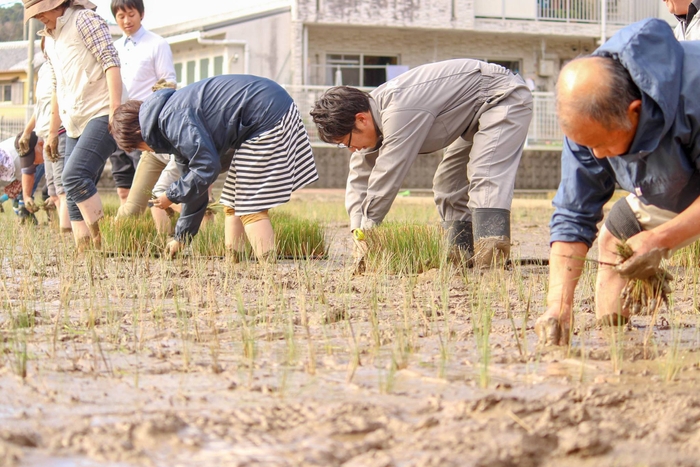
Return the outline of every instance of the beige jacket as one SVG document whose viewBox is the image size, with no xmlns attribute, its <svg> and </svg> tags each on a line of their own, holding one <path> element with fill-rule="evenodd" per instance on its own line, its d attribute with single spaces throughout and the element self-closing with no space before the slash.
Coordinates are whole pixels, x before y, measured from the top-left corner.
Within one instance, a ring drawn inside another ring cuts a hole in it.
<svg viewBox="0 0 700 467">
<path fill-rule="evenodd" d="M 45 50 L 54 71 L 56 91 L 60 117 L 69 137 L 76 138 L 80 136 L 91 119 L 98 117 L 108 115 L 110 110 L 109 93 L 105 73 L 100 64 L 85 45 L 76 25 L 78 13 L 82 8 L 69 7 L 58 20 L 55 29 L 50 32 L 42 31 L 46 36 Z"/>
</svg>

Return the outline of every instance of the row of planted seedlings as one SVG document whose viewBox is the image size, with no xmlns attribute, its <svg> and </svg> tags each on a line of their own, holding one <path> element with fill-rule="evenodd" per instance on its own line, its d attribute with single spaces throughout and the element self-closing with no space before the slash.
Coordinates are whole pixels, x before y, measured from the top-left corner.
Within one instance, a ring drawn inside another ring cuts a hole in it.
<svg viewBox="0 0 700 467">
<path fill-rule="evenodd" d="M 148 273 L 135 265 L 129 272 L 130 281 L 122 296 L 136 296 L 131 307 L 132 316 L 125 316 L 107 297 L 120 287 L 117 273 L 108 271 L 104 263 L 95 265 L 108 280 L 89 281 L 87 291 L 79 286 L 78 261 L 65 261 L 62 292 L 65 309 L 86 306 L 86 316 L 77 320 L 66 318 L 64 324 L 56 315 L 54 332 L 90 333 L 93 343 L 100 343 L 100 335 L 109 342 L 120 342 L 124 319 L 134 327 L 134 341 L 144 342 L 143 322 L 147 321 L 163 330 L 169 329 L 173 318 L 168 311 L 174 306 L 176 327 L 180 336 L 180 354 L 186 367 L 194 357 L 193 341 L 201 342 L 203 333 L 197 322 L 204 320 L 211 330 L 206 337 L 213 368 L 217 368 L 222 347 L 229 338 L 248 360 L 263 358 L 259 333 L 281 328 L 285 337 L 286 361 L 305 359 L 304 367 L 311 373 L 315 367 L 315 354 L 320 350 L 346 358 L 357 368 L 364 347 L 372 349 L 378 360 L 388 353 L 388 365 L 379 365 L 381 390 L 391 391 L 395 372 L 415 363 L 413 353 L 422 345 L 418 335 L 428 337 L 439 353 L 438 376 L 446 376 L 457 352 L 462 352 L 467 321 L 472 321 L 474 341 L 479 362 L 479 382 L 485 386 L 489 381 L 491 320 L 502 303 L 508 299 L 502 271 L 498 277 L 462 274 L 447 263 L 442 233 L 436 225 L 389 223 L 367 234 L 369 247 L 367 282 L 360 317 L 349 312 L 358 308 L 352 293 L 357 279 L 342 272 L 335 293 L 342 298 L 329 298 L 324 283 L 335 272 L 308 262 L 298 262 L 298 283 L 307 282 L 307 294 L 301 294 L 278 276 L 273 267 L 264 271 L 252 295 L 239 282 L 241 275 L 212 279 L 208 270 L 211 259 L 223 256 L 223 215 L 217 220 L 203 229 L 192 246 L 189 276 L 185 280 L 165 262 L 154 262 L 156 275 L 162 277 L 163 290 L 155 294 L 169 300 L 148 300 L 153 294 L 147 282 Z M 116 210 L 115 204 L 105 203 L 107 218 L 103 225 L 104 251 L 116 256 L 158 255 L 166 239 L 159 237 L 149 216 L 112 223 L 111 218 Z M 278 241 L 278 252 L 285 257 L 313 257 L 321 249 L 323 234 L 317 223 L 301 220 L 290 213 L 281 213 L 272 218 Z M 449 303 L 455 282 L 471 289 L 470 304 L 454 306 Z M 420 289 L 416 276 L 432 269 L 439 272 L 431 287 Z M 344 355 L 333 341 L 338 332 L 353 341 L 349 354 Z M 228 336 L 222 335 L 213 315 L 226 309 Z M 354 336 L 353 321 L 359 318 L 369 327 L 364 344 L 361 335 Z M 235 290 L 233 302 L 216 297 L 216 289 Z M 47 240 L 40 240 L 22 250 L 42 249 Z M 70 241 L 63 241 L 64 249 L 58 256 L 70 256 Z M 206 312 L 191 306 L 192 301 L 208 303 Z M 520 293 L 532 293 L 532 284 L 520 283 Z M 12 353 L 26 356 L 20 339 Z M 324 314 L 310 327 L 309 315 Z M 302 352 L 299 337 L 307 337 L 306 352 Z M 303 331 L 296 329 L 299 313 Z M 103 367 L 110 367 L 107 357 Z M 103 355 L 100 347 L 94 354 Z M 128 261 L 120 266 L 130 268 Z"/>
<path fill-rule="evenodd" d="M 525 332 L 528 319 L 541 310 L 543 275 L 525 276 L 519 270 L 474 274 L 455 269 L 446 262 L 442 233 L 437 226 L 388 223 L 368 233 L 368 271 L 361 304 L 355 303 L 351 292 L 358 279 L 340 273 L 340 298 L 329 298 L 325 284 L 334 273 L 327 263 L 297 262 L 298 284 L 306 283 L 306 294 L 301 294 L 272 269 L 265 271 L 261 286 L 252 297 L 247 289 L 239 284 L 213 283 L 207 270 L 207 262 L 223 255 L 223 215 L 200 233 L 201 251 L 193 244 L 191 256 L 203 259 L 192 263 L 192 276 L 182 281 L 163 261 L 160 273 L 179 284 L 171 293 L 171 302 L 156 306 L 145 299 L 139 302 L 130 321 L 137 331 L 136 323 L 144 319 L 152 319 L 163 328 L 168 328 L 168 308 L 174 303 L 183 359 L 191 360 L 193 336 L 199 335 L 196 322 L 203 319 L 211 323 L 208 346 L 214 363 L 227 338 L 233 340 L 246 358 L 259 358 L 264 351 L 260 344 L 260 331 L 278 328 L 283 331 L 287 360 L 304 360 L 308 372 L 315 368 L 315 353 L 344 353 L 332 342 L 334 333 L 339 332 L 353 343 L 343 357 L 359 367 L 361 354 L 369 348 L 378 354 L 389 352 L 389 364 L 381 366 L 383 374 L 380 386 L 390 392 L 393 372 L 414 363 L 414 351 L 425 342 L 417 336 L 432 336 L 439 355 L 438 376 L 446 376 L 457 352 L 467 352 L 470 358 L 478 357 L 478 382 L 488 386 L 492 347 L 491 332 L 493 324 L 508 318 L 521 356 L 526 360 L 532 344 Z M 4 300 L 15 329 L 31 328 L 45 297 L 30 278 L 42 277 L 55 261 L 72 257 L 69 237 L 55 244 L 46 236 L 39 236 L 32 242 L 26 228 L 12 223 L 4 232 L 3 265 L 15 269 L 18 264 L 29 271 L 20 288 L 27 299 Z M 132 221 L 144 223 L 145 227 L 134 227 L 118 250 L 108 236 L 115 231 L 110 221 L 104 224 L 105 251 L 120 251 L 126 256 L 139 253 L 145 239 L 158 238 L 150 218 L 146 216 Z M 67 323 L 64 330 L 73 327 L 72 332 L 95 332 L 96 324 L 114 321 L 114 340 L 119 339 L 119 313 L 103 302 L 104 309 L 80 321 L 88 327 L 82 330 L 73 323 Z M 4 343 L 18 373 L 27 365 L 26 335 L 16 333 Z M 64 282 L 61 293 L 66 305 L 80 295 L 75 262 L 68 260 L 62 266 Z M 307 325 L 312 320 L 301 318 L 302 330 L 298 329 L 298 314 L 311 315 L 328 312 L 328 302 L 347 311 L 320 320 L 320 328 Z M 666 353 L 665 378 L 675 377 L 681 357 L 677 349 Z M 310 236 L 294 227 L 293 248 L 279 251 L 314 251 L 315 241 L 302 248 L 297 245 Z M 216 309 L 236 312 L 226 320 L 227 337 L 220 334 L 213 318 Z M 235 291 L 234 306 L 229 308 L 215 296 L 218 287 Z M 438 272 L 431 288 L 419 287 L 417 275 L 432 269 Z M 678 253 L 670 263 L 698 264 L 691 248 Z M 359 316 L 347 310 L 360 309 L 359 318 L 363 319 L 368 329 L 365 342 L 353 323 Z M 186 304 L 196 296 L 205 297 L 209 310 L 203 312 Z M 618 336 L 611 344 L 611 359 L 621 359 L 620 343 L 625 344 Z M 467 296 L 463 304 L 452 296 L 455 283 L 463 289 L 456 292 Z M 108 295 L 96 284 L 89 295 L 97 298 Z M 684 282 L 692 299 L 698 280 Z M 277 238 L 284 238 L 284 224 L 275 223 Z M 509 299 L 514 290 L 521 308 L 511 307 Z M 150 253 L 158 254 L 163 246 L 156 243 L 148 247 Z M 281 213 L 280 218 L 299 220 L 294 214 Z M 108 218 L 117 209 L 106 203 Z M 588 274 L 589 290 L 593 288 L 593 271 Z M 465 336 L 473 343 L 468 350 L 464 348 Z M 102 286 L 110 288 L 116 285 L 103 282 Z M 120 223 L 119 231 L 129 231 Z M 142 272 L 134 268 L 134 278 Z M 138 295 L 148 297 L 147 289 Z"/>
<path fill-rule="evenodd" d="M 107 255 L 126 256 L 160 256 L 168 240 L 168 234 L 158 233 L 149 212 L 140 216 L 114 220 L 118 207 L 112 203 L 105 203 L 105 220 L 102 224 L 103 248 Z M 326 257 L 327 253 L 324 228 L 319 221 L 304 219 L 289 213 L 272 210 L 270 216 L 275 235 L 277 258 L 282 259 L 320 259 Z M 226 255 L 224 237 L 224 216 L 219 213 L 218 204 L 209 208 L 212 220 L 203 223 L 199 233 L 194 238 L 190 247 L 191 255 L 203 257 L 222 257 Z M 247 243 L 246 257 L 253 258 L 252 250 Z M 171 218 L 173 229 L 177 220 L 178 214 L 174 213 Z"/>
</svg>

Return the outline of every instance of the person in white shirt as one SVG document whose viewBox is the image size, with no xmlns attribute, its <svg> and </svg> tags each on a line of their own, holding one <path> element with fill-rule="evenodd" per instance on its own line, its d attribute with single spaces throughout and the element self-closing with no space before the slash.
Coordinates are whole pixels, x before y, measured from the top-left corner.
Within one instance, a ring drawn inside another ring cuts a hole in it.
<svg viewBox="0 0 700 467">
<path fill-rule="evenodd" d="M 112 0 L 111 10 L 118 25 L 124 34 L 115 44 L 122 64 L 121 72 L 123 81 L 131 99 L 143 101 L 153 92 L 152 88 L 159 80 L 174 83 L 176 78 L 171 49 L 166 40 L 142 26 L 145 10 L 143 0 Z M 118 218 L 141 214 L 146 208 L 152 189 L 158 197 L 174 181 L 180 178 L 180 172 L 169 154 L 143 153 L 139 150 L 128 153 L 120 149 L 111 156 L 113 176 L 122 205 L 118 213 Z M 171 227 L 170 220 L 165 212 L 159 209 L 150 210 L 160 231 L 169 231 Z M 142 170 L 137 169 L 143 164 Z"/>
<path fill-rule="evenodd" d="M 670 13 L 676 17 L 679 23 L 674 30 L 674 35 L 679 41 L 696 40 L 700 40 L 700 15 L 697 14 L 700 9 L 700 0 L 663 0 L 667 7 Z"/>
</svg>

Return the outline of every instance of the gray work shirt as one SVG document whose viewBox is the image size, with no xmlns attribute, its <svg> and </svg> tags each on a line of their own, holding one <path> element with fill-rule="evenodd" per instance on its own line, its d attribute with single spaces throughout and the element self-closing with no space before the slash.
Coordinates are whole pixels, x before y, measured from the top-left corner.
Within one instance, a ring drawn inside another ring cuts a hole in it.
<svg viewBox="0 0 700 467">
<path fill-rule="evenodd" d="M 346 190 L 346 208 L 350 216 L 351 228 L 371 228 L 380 223 L 388 212 L 412 164 L 418 155 L 429 153 L 445 148 L 460 137 L 470 140 L 478 129 L 478 120 L 481 114 L 511 94 L 516 88 L 528 89 L 522 79 L 501 66 L 471 59 L 455 59 L 417 67 L 387 82 L 370 93 L 371 113 L 377 127 L 381 142 L 378 148 L 354 151 L 350 159 L 350 170 Z"/>
</svg>

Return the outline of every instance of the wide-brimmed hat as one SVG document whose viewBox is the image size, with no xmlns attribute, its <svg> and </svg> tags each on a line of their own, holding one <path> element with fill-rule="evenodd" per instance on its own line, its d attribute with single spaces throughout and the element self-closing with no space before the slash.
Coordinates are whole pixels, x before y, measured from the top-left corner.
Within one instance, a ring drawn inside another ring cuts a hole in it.
<svg viewBox="0 0 700 467">
<path fill-rule="evenodd" d="M 24 13 L 24 20 L 25 22 L 37 15 L 44 12 L 49 11 L 63 4 L 67 0 L 23 0 L 25 10 Z M 72 0 L 70 5 L 77 5 L 82 6 L 87 9 L 95 10 L 96 6 L 88 0 Z"/>
</svg>

